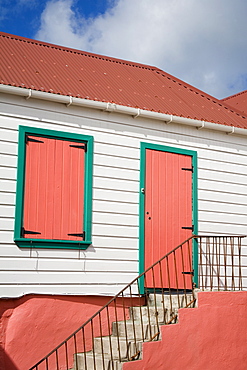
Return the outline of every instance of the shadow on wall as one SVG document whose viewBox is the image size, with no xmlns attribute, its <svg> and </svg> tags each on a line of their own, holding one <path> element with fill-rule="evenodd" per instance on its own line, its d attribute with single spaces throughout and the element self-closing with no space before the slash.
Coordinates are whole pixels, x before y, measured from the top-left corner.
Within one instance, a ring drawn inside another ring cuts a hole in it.
<svg viewBox="0 0 247 370">
<path fill-rule="evenodd" d="M 0 344 L 4 350 L 0 355 L 0 370 L 26 370 L 32 366 L 40 360 L 52 350 L 110 300 L 110 296 L 67 296 L 33 295 L 31 294 L 20 298 L 8 299 L 0 299 Z"/>
<path fill-rule="evenodd" d="M 17 366 L 16 366 L 8 355 L 1 346 L 0 349 L 0 369 L 3 370 L 19 370 Z"/>
</svg>

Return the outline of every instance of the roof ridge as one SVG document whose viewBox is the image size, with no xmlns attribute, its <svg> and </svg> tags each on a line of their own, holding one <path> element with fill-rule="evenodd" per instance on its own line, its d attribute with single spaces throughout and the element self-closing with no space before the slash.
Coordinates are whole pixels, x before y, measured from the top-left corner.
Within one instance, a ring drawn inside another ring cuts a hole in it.
<svg viewBox="0 0 247 370">
<path fill-rule="evenodd" d="M 247 93 L 247 90 L 243 90 L 243 91 L 237 93 L 222 99 L 220 100 L 224 101 L 238 96 L 243 94 Z"/>
<path fill-rule="evenodd" d="M 237 114 L 238 112 L 238 115 L 245 119 L 247 118 L 247 113 L 246 113 L 235 107 L 234 106 L 234 110 Z M 229 103 L 224 103 L 226 107 L 228 107 L 229 110 L 232 110 L 233 108 L 233 106 Z"/>
<path fill-rule="evenodd" d="M 217 98 L 207 93 L 184 81 L 162 70 L 157 68 L 156 71 L 159 74 L 163 74 L 161 75 L 167 78 L 172 80 L 180 85 L 182 85 L 186 88 L 188 88 L 194 91 L 196 91 L 204 96 L 206 96 L 211 99 L 217 100 L 220 101 Z"/>
<path fill-rule="evenodd" d="M 105 60 L 110 62 L 119 63 L 125 65 L 131 66 L 154 71 L 155 70 L 157 70 L 157 67 L 144 64 L 136 62 L 133 62 L 104 55 L 88 52 L 82 50 L 71 48 L 65 46 L 53 44 L 45 42 L 24 37 L 6 33 L 4 32 L 0 32 L 0 37 L 4 37 L 13 39 L 19 41 L 21 41 L 46 47 L 72 53 L 94 58 Z"/>
<path fill-rule="evenodd" d="M 247 119 L 247 115 L 241 113 L 245 113 L 240 111 L 239 110 L 234 108 L 226 103 L 221 103 L 225 100 L 223 99 L 218 99 L 195 87 L 194 86 L 187 83 L 157 68 L 156 73 L 160 74 L 164 77 L 171 80 L 175 83 L 177 83 L 185 88 L 189 88 L 191 91 L 201 95 L 201 97 L 206 98 L 211 101 L 215 104 L 218 104 L 219 106 L 231 111 L 231 112 L 236 114 L 237 116 L 241 116 L 242 118 Z M 241 93 L 247 92 L 247 89 L 246 91 L 237 94 L 243 94 Z"/>
</svg>

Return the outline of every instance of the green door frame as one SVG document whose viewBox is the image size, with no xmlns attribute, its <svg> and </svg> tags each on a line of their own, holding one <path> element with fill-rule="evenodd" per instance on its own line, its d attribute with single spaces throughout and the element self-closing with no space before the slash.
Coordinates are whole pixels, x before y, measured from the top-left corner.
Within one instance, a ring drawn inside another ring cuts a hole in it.
<svg viewBox="0 0 247 370">
<path fill-rule="evenodd" d="M 173 147 L 162 145 L 141 142 L 140 151 L 141 151 L 140 160 L 140 180 L 139 203 L 139 274 L 144 273 L 145 260 L 144 262 L 145 254 L 145 221 L 144 217 L 145 205 L 145 187 L 146 165 L 146 149 L 161 151 L 185 155 L 191 156 L 192 158 L 193 173 L 192 182 L 192 219 L 194 227 L 194 234 L 197 235 L 198 231 L 198 203 L 197 170 L 197 152 L 189 150 Z M 196 286 L 198 286 L 198 251 L 197 244 L 196 240 L 193 240 L 193 252 L 192 250 L 194 276 L 193 281 Z M 144 293 L 144 281 L 145 280 L 141 279 L 140 289 L 141 293 Z"/>
</svg>

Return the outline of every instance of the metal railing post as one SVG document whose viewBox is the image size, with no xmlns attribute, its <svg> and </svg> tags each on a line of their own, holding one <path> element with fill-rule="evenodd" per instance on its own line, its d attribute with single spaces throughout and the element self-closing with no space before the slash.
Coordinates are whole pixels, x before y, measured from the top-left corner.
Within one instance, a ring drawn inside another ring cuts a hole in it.
<svg viewBox="0 0 247 370">
<path fill-rule="evenodd" d="M 81 363 L 85 370 L 97 370 L 99 356 L 102 360 L 101 369 L 114 369 L 117 357 L 119 362 L 138 359 L 140 354 L 140 342 L 148 340 L 158 340 L 160 331 L 159 324 L 175 323 L 177 319 L 177 310 L 182 307 L 191 307 L 195 301 L 194 288 L 198 287 L 203 290 L 243 290 L 243 272 L 241 243 L 243 236 L 208 236 L 194 235 L 165 255 L 142 273 L 124 288 L 80 327 L 58 346 L 29 370 L 52 370 L 62 368 L 71 369 L 69 354 L 73 349 L 75 370 L 79 370 L 79 358 L 77 354 L 79 347 L 83 349 L 83 354 Z M 78 345 L 77 336 L 80 332 L 82 336 L 82 344 Z M 88 347 L 87 332 L 89 333 L 89 340 L 91 344 L 91 353 Z M 114 341 L 111 326 L 115 322 Z M 100 340 L 96 342 L 95 337 L 99 330 Z M 109 346 L 109 356 L 107 357 L 106 351 L 107 342 Z M 102 338 L 109 336 L 109 343 Z M 173 299 L 176 295 L 177 308 Z M 130 317 L 125 313 L 129 308 Z M 153 304 L 149 303 L 153 294 Z M 159 320 L 160 311 L 162 315 L 162 321 Z M 121 348 L 126 348 L 126 353 L 123 353 Z M 113 354 L 115 346 L 118 353 Z M 158 298 L 163 303 L 158 305 Z M 123 325 L 119 323 L 119 319 L 123 321 Z M 166 317 L 169 311 L 171 317 Z M 196 276 L 192 276 L 194 270 Z M 123 327 L 121 331 L 119 324 Z M 149 300 L 145 298 L 149 295 Z M 191 294 L 193 298 L 188 298 Z"/>
</svg>

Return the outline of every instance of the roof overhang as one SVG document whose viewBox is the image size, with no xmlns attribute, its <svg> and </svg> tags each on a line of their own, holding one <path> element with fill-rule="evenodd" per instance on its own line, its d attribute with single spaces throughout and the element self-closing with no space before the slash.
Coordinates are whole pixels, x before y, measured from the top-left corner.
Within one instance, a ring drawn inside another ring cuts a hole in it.
<svg viewBox="0 0 247 370">
<path fill-rule="evenodd" d="M 247 129 L 200 120 L 193 119 L 167 114 L 131 107 L 116 104 L 85 99 L 45 92 L 35 90 L 0 84 L 0 92 L 3 93 L 21 96 L 27 99 L 31 98 L 64 104 L 68 106 L 72 105 L 81 107 L 94 109 L 128 115 L 136 118 L 140 117 L 150 119 L 162 121 L 168 124 L 172 122 L 178 124 L 192 126 L 198 129 L 204 129 L 224 132 L 228 134 L 242 135 L 247 136 Z"/>
</svg>

